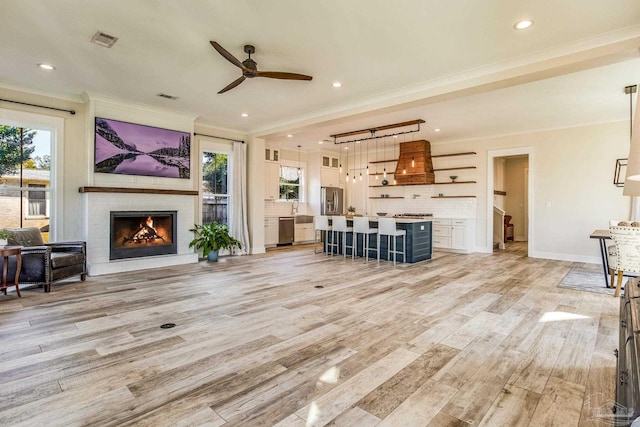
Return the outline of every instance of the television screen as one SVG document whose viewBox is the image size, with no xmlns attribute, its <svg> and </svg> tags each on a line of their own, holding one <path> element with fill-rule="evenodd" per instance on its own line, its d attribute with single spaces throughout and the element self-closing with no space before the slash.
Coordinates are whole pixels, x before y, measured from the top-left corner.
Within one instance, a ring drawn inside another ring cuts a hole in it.
<svg viewBox="0 0 640 427">
<path fill-rule="evenodd" d="M 115 120 L 95 117 L 95 164 L 94 171 L 98 173 L 106 173 L 177 178 L 190 178 L 190 133 L 136 124 Z"/>
</svg>

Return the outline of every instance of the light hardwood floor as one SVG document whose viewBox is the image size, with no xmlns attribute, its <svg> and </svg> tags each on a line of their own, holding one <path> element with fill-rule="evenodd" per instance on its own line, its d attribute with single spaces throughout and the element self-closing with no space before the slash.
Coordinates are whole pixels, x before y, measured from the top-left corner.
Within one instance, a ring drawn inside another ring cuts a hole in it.
<svg viewBox="0 0 640 427">
<path fill-rule="evenodd" d="M 96 277 L 54 285 L 50 295 L 40 289 L 24 290 L 22 299 L 0 295 L 0 426 L 140 425 L 145 426 L 242 426 L 265 425 L 292 426 L 603 426 L 614 395 L 615 363 L 614 350 L 617 346 L 618 300 L 610 296 L 556 288 L 573 263 L 527 258 L 524 244 L 515 243 L 501 253 L 464 255 L 436 253 L 431 261 L 410 265 L 368 262 L 314 254 L 312 246 L 273 250 L 264 255 L 222 258 L 218 264 L 201 264 Z M 174 329 L 160 329 L 160 324 L 175 322 Z M 565 313 L 550 322 L 551 313 Z"/>
</svg>

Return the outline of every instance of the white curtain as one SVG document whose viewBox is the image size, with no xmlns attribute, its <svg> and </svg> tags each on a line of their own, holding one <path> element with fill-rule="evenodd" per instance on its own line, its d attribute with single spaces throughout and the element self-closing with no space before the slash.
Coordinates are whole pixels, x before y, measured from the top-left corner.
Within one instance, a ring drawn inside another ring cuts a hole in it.
<svg viewBox="0 0 640 427">
<path fill-rule="evenodd" d="M 298 179 L 299 179 L 298 168 L 286 166 L 280 166 L 280 177 L 284 178 L 285 180 L 294 181 Z"/>
<path fill-rule="evenodd" d="M 232 206 L 233 219 L 231 222 L 232 227 L 230 233 L 233 237 L 240 241 L 242 245 L 242 249 L 236 250 L 235 254 L 242 255 L 250 253 L 250 246 L 248 229 L 247 206 L 247 183 L 246 150 L 246 145 L 241 142 L 233 142 L 233 149 Z"/>
</svg>

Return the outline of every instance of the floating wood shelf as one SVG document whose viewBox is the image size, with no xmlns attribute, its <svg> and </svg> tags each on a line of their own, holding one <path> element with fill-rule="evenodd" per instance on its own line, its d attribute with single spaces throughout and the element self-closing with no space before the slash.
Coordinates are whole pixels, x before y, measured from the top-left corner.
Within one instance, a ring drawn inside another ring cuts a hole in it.
<svg viewBox="0 0 640 427">
<path fill-rule="evenodd" d="M 180 195 L 198 196 L 199 192 L 191 190 L 177 190 L 161 189 L 139 188 L 111 187 L 103 187 L 85 186 L 79 188 L 79 193 L 125 193 L 148 194 Z"/>
<path fill-rule="evenodd" d="M 454 184 L 463 184 L 476 183 L 476 181 L 457 181 L 453 182 L 434 182 L 433 185 L 437 185 Z"/>
<path fill-rule="evenodd" d="M 494 195 L 500 195 L 505 196 L 508 194 L 504 191 L 494 190 Z"/>
<path fill-rule="evenodd" d="M 434 172 L 441 171 L 459 170 L 468 169 L 475 169 L 478 167 L 474 166 L 463 166 L 461 167 L 454 167 L 435 169 L 434 167 Z"/>
<path fill-rule="evenodd" d="M 377 185 L 369 185 L 370 188 L 375 187 L 379 188 L 382 187 L 399 187 L 417 185 L 436 185 L 457 184 L 469 184 L 476 183 L 476 181 L 458 181 L 454 182 L 436 182 L 432 184 L 416 183 L 399 184 Z"/>
<path fill-rule="evenodd" d="M 374 175 L 383 176 L 384 174 L 384 172 L 380 172 L 382 173 L 371 173 L 368 175 L 376 176 Z M 394 172 L 387 172 L 387 175 L 393 175 L 396 173 Z"/>
<path fill-rule="evenodd" d="M 431 196 L 431 198 L 439 199 L 444 198 L 476 198 L 476 196 L 469 195 L 467 196 Z"/>
<path fill-rule="evenodd" d="M 433 155 L 430 157 L 434 158 L 451 157 L 457 156 L 472 155 L 478 154 L 475 152 L 462 152 L 460 153 L 454 153 L 437 155 Z"/>
<path fill-rule="evenodd" d="M 404 199 L 404 197 L 369 197 L 369 199 Z"/>
</svg>

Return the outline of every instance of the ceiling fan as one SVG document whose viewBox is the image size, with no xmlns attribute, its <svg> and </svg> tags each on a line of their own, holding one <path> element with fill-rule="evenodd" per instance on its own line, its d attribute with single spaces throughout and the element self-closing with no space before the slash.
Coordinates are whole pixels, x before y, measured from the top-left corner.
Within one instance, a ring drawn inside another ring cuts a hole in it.
<svg viewBox="0 0 640 427">
<path fill-rule="evenodd" d="M 257 70 L 257 63 L 251 58 L 251 54 L 255 54 L 255 47 L 251 45 L 244 45 L 244 52 L 250 56 L 248 58 L 241 62 L 215 41 L 210 41 L 211 45 L 227 60 L 242 70 L 242 76 L 237 79 L 218 92 L 220 94 L 234 88 L 243 82 L 246 78 L 261 77 L 294 80 L 312 80 L 312 76 L 300 74 L 284 72 L 266 71 L 261 71 Z"/>
</svg>

